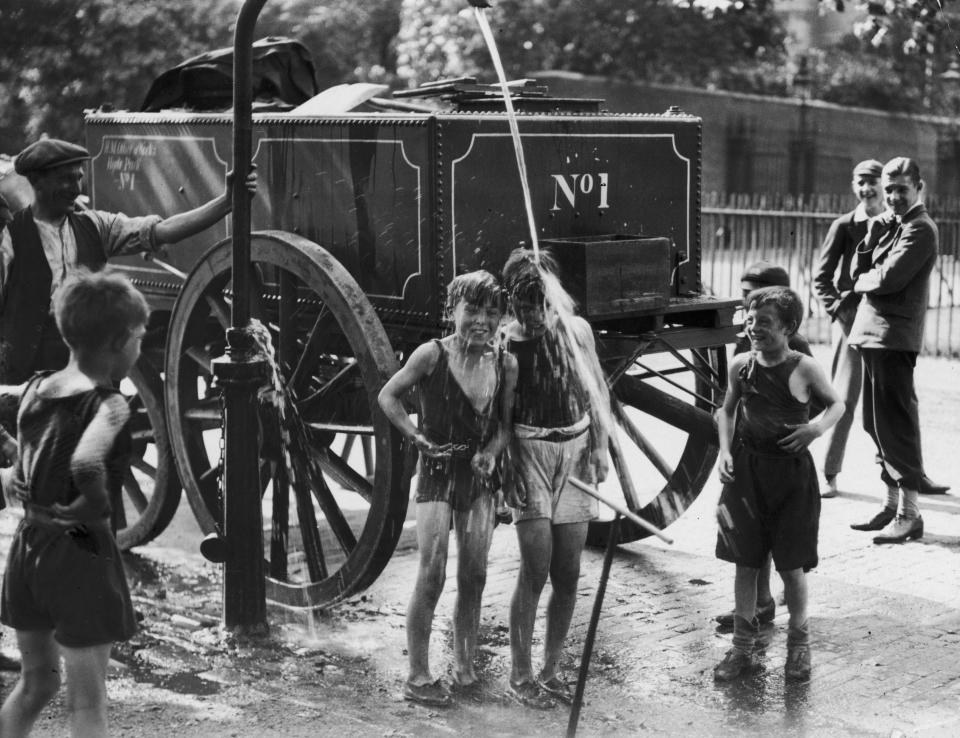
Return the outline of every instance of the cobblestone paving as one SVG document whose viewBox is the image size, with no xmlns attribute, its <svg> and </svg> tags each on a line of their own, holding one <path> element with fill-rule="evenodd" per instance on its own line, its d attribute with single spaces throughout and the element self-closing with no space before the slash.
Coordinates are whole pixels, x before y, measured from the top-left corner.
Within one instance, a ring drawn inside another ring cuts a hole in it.
<svg viewBox="0 0 960 738">
<path fill-rule="evenodd" d="M 821 564 L 810 576 L 813 677 L 808 685 L 792 686 L 783 681 L 787 612 L 782 605 L 764 636 L 769 641 L 765 671 L 740 683 L 715 686 L 711 670 L 729 646 L 730 636 L 715 632 L 712 617 L 732 606 L 733 567 L 714 559 L 715 527 L 713 512 L 719 490 L 715 475 L 692 508 L 670 530 L 675 546 L 648 539 L 621 547 L 614 558 L 579 727 L 579 735 L 748 736 L 960 736 L 960 472 L 960 363 L 922 358 L 918 371 L 925 450 L 930 477 L 954 485 L 950 495 L 920 498 L 927 532 L 922 540 L 899 546 L 873 546 L 870 534 L 851 531 L 848 524 L 868 518 L 879 509 L 879 485 L 868 438 L 854 428 L 839 498 L 824 501 L 820 542 Z M 509 661 L 507 619 L 518 559 L 514 529 L 506 525 L 495 532 L 483 609 L 479 657 L 485 703 L 463 703 L 442 712 L 404 703 L 400 691 L 406 671 L 404 613 L 418 562 L 408 539 L 370 590 L 306 626 L 302 616 L 272 612 L 275 653 L 241 657 L 217 645 L 213 625 L 178 635 L 176 613 L 216 615 L 217 572 L 195 555 L 177 550 L 167 533 L 140 553 L 193 580 L 193 590 L 180 589 L 172 580 L 137 585 L 150 624 L 161 620 L 160 605 L 174 613 L 164 624 L 150 626 L 155 637 L 138 652 L 165 673 L 212 681 L 216 688 L 185 695 L 139 684 L 121 668 L 108 685 L 117 735 L 238 736 L 437 736 L 460 735 L 553 736 L 566 732 L 567 710 L 533 712 L 510 702 L 506 695 Z M 563 663 L 568 680 L 575 679 L 603 557 L 600 550 L 584 554 L 579 602 Z M 455 593 L 455 547 L 448 568 L 448 584 L 437 611 L 431 658 L 436 676 L 446 675 L 451 659 L 451 618 Z M 59 735 L 57 706 L 35 735 Z M 10 534 L 9 516 L 0 516 L 0 548 L 6 550 Z M 541 616 L 534 642 L 543 637 Z"/>
</svg>

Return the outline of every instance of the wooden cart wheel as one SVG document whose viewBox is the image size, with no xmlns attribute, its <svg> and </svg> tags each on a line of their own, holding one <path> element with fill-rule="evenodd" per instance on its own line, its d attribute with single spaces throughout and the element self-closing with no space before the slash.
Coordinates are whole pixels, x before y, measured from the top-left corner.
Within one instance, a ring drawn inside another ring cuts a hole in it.
<svg viewBox="0 0 960 738">
<path fill-rule="evenodd" d="M 251 239 L 251 314 L 270 329 L 277 363 L 307 430 L 303 453 L 292 458 L 294 473 L 289 470 L 274 407 L 263 400 L 260 407 L 261 469 L 267 564 L 267 597 L 273 601 L 297 607 L 320 607 L 332 604 L 372 583 L 392 555 L 403 526 L 408 502 L 401 438 L 379 409 L 376 397 L 385 380 L 396 371 L 397 361 L 379 319 L 356 281 L 324 248 L 296 235 L 278 232 L 258 232 Z M 221 413 L 218 390 L 211 387 L 211 359 L 222 354 L 230 318 L 232 260 L 230 240 L 219 243 L 204 255 L 188 277 L 171 316 L 166 359 L 166 407 L 174 455 L 190 503 L 205 534 L 222 529 L 223 504 L 220 495 Z M 373 451 L 367 459 L 347 438 L 373 439 Z M 309 478 L 302 473 L 308 461 L 319 471 Z"/>
<path fill-rule="evenodd" d="M 113 513 L 116 526 L 118 543 L 123 551 L 150 541 L 163 532 L 172 519 L 180 500 L 181 488 L 171 452 L 163 408 L 163 385 L 158 371 L 144 354 L 129 373 L 129 383 L 121 383 L 121 389 L 127 397 L 131 414 L 129 423 L 132 439 L 130 466 L 124 480 L 122 505 L 115 505 Z"/>
<path fill-rule="evenodd" d="M 726 348 L 722 346 L 664 351 L 665 343 L 657 342 L 650 345 L 657 353 L 640 352 L 613 385 L 615 412 L 619 427 L 618 435 L 630 475 L 643 503 L 639 515 L 661 529 L 678 518 L 696 499 L 711 473 L 719 451 L 712 414 L 721 403 L 726 387 Z M 606 545 L 611 520 L 604 520 L 606 511 L 601 509 L 601 519 L 590 524 L 587 542 L 593 545 Z M 630 520 L 620 520 L 620 543 L 635 541 L 650 534 Z M 605 346 L 600 341 L 601 357 L 608 371 L 617 366 L 617 360 L 603 354 Z M 612 466 L 610 477 L 617 478 Z"/>
</svg>

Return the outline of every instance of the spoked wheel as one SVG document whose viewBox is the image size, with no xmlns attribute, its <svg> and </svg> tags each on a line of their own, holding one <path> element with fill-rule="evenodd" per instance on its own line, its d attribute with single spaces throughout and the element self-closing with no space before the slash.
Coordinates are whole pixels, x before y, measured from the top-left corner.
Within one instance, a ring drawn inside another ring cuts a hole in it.
<svg viewBox="0 0 960 738">
<path fill-rule="evenodd" d="M 621 341 L 598 345 L 605 370 L 616 373 L 612 394 L 618 434 L 626 466 L 641 501 L 640 516 L 661 529 L 676 520 L 696 499 L 710 475 L 719 451 L 712 413 L 721 403 L 726 387 L 726 350 L 724 346 L 677 350 L 662 340 L 656 339 L 646 344 L 635 343 L 632 348 Z M 588 542 L 592 545 L 606 545 L 611 524 L 601 508 L 601 519 L 590 524 Z M 631 520 L 620 521 L 620 543 L 626 543 L 646 537 L 649 533 Z M 614 497 L 623 495 L 616 481 L 617 474 L 611 466 L 611 480 L 600 489 L 613 486 L 607 493 Z"/>
<path fill-rule="evenodd" d="M 162 532 L 170 522 L 179 504 L 181 487 L 172 456 L 163 409 L 163 386 L 159 373 L 145 354 L 138 361 L 121 387 L 130 408 L 129 428 L 132 438 L 130 465 L 125 475 L 122 504 L 114 506 L 113 515 L 117 530 L 118 545 L 124 550 L 149 542 Z"/>
<path fill-rule="evenodd" d="M 375 397 L 398 365 L 382 326 L 367 298 L 348 272 L 323 248 L 297 235 L 262 231 L 251 236 L 251 314 L 270 329 L 275 361 L 301 424 L 292 430 L 292 443 L 281 443 L 281 426 L 276 408 L 267 395 L 260 402 L 260 448 L 267 565 L 267 598 L 297 607 L 324 607 L 372 584 L 391 556 L 403 527 L 407 504 L 407 490 L 400 437 L 380 411 Z M 166 369 L 166 403 L 174 455 L 188 498 L 203 532 L 222 532 L 223 510 L 221 491 L 221 411 L 218 391 L 211 383 L 211 359 L 224 354 L 224 334 L 230 319 L 232 260 L 231 243 L 225 240 L 211 249 L 194 267 L 174 307 L 167 344 Z M 368 442 L 353 444 L 356 436 Z"/>
</svg>

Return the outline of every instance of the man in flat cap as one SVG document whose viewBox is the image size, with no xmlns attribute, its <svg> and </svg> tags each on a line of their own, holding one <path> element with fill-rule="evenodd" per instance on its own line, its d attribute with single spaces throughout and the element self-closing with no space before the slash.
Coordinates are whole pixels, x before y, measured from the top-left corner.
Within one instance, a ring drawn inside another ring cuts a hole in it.
<svg viewBox="0 0 960 738">
<path fill-rule="evenodd" d="M 51 296 L 71 269 L 79 265 L 95 269 L 103 267 L 109 258 L 143 252 L 152 253 L 205 229 L 222 219 L 231 211 L 230 174 L 223 194 L 192 210 L 163 219 L 155 215 L 135 217 L 89 209 L 81 210 L 76 205 L 84 174 L 83 163 L 91 157 L 86 148 L 58 139 L 42 139 L 26 147 L 14 160 L 15 171 L 28 179 L 34 190 L 35 203 L 15 213 L 9 226 L 0 236 L 0 383 L 18 384 L 40 369 L 59 369 L 65 365 L 68 355 L 49 310 Z M 256 174 L 252 170 L 245 182 L 251 194 L 256 190 Z"/>
<path fill-rule="evenodd" d="M 866 237 L 868 222 L 882 214 L 885 208 L 880 182 L 883 166 L 879 160 L 869 159 L 860 162 L 853 168 L 852 189 L 859 203 L 854 209 L 833 221 L 824 240 L 814 279 L 815 290 L 832 320 L 833 352 L 831 366 L 832 383 L 846 406 L 844 415 L 826 434 L 826 450 L 823 464 L 824 482 L 821 486 L 821 497 L 828 498 L 838 495 L 837 475 L 841 472 L 847 443 L 862 389 L 863 373 L 860 353 L 847 342 L 861 296 L 854 289 L 852 266 L 857 245 Z M 924 475 L 920 482 L 920 491 L 924 493 L 943 493 L 949 488 L 934 483 Z"/>
<path fill-rule="evenodd" d="M 917 501 L 923 474 L 918 405 L 913 376 L 917 356 L 922 348 L 924 324 L 928 305 L 930 276 L 938 255 L 939 241 L 938 230 L 919 197 L 924 185 L 916 161 L 899 156 L 882 167 L 881 184 L 888 211 L 869 222 L 866 235 L 855 252 L 853 291 L 862 296 L 847 340 L 860 351 L 864 369 L 863 424 L 875 443 L 883 481 L 887 488 L 885 507 L 868 522 L 851 526 L 856 530 L 882 531 L 873 539 L 875 543 L 899 543 L 923 537 L 924 528 Z"/>
</svg>

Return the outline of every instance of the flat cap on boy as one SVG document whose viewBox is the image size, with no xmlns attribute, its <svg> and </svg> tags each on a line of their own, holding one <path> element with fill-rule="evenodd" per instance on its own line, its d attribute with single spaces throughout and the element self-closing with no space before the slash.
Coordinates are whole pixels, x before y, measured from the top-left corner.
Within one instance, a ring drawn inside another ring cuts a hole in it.
<svg viewBox="0 0 960 738">
<path fill-rule="evenodd" d="M 748 282 L 755 283 L 759 286 L 777 286 L 790 287 L 790 280 L 787 271 L 782 267 L 766 261 L 759 261 L 752 264 L 746 268 L 741 277 L 741 282 Z"/>
<path fill-rule="evenodd" d="M 63 140 L 46 138 L 39 140 L 27 146 L 14 158 L 14 165 L 16 173 L 22 175 L 49 170 L 60 166 L 77 163 L 91 158 L 89 152 L 83 147 Z"/>
<path fill-rule="evenodd" d="M 853 172 L 853 177 L 862 176 L 866 176 L 878 179 L 881 177 L 883 166 L 881 162 L 872 159 L 862 161 L 855 166 Z"/>
</svg>

